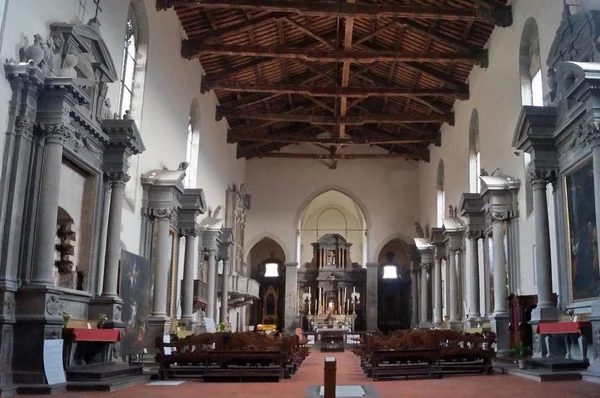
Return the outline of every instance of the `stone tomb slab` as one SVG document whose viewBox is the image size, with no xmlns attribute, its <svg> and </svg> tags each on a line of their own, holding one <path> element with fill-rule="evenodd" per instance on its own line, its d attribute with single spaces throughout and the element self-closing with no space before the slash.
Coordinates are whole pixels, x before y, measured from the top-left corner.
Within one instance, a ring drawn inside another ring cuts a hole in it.
<svg viewBox="0 0 600 398">
<path fill-rule="evenodd" d="M 374 387 L 369 385 L 337 385 L 336 388 L 336 392 L 335 397 L 338 398 L 381 398 L 381 397 Z M 310 386 L 307 391 L 306 398 L 322 398 L 324 395 L 324 386 Z"/>
<path fill-rule="evenodd" d="M 186 382 L 184 381 L 154 381 L 147 384 L 149 386 L 177 386 L 182 384 Z"/>
</svg>

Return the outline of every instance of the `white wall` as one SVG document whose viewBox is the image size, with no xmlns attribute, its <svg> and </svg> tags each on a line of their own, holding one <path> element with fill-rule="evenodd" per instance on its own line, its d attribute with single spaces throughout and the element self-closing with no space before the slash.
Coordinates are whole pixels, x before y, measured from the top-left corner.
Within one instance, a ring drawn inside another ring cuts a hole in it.
<svg viewBox="0 0 600 398">
<path fill-rule="evenodd" d="M 137 190 L 127 189 L 135 192 L 133 206 L 127 206 L 123 214 L 122 239 L 128 250 L 135 253 L 139 252 L 141 187 L 139 180 L 140 175 L 155 168 L 177 168 L 179 163 L 186 160 L 186 146 L 187 128 L 190 106 L 194 98 L 199 99 L 201 144 L 198 168 L 198 186 L 204 189 L 208 205 L 213 209 L 220 205 L 225 205 L 225 193 L 229 183 L 243 183 L 245 160 L 236 160 L 235 145 L 226 144 L 226 121 L 216 122 L 214 117 L 216 101 L 213 93 L 200 95 L 201 66 L 198 61 L 187 61 L 180 56 L 180 48 L 183 35 L 178 18 L 173 10 L 157 12 L 154 0 L 144 0 L 149 27 L 149 44 L 141 120 L 137 120 L 146 149 L 133 164 L 129 172 L 132 178 L 128 185 L 137 184 Z M 87 0 L 85 12 L 81 9 L 80 0 L 14 0 L 9 2 L 5 28 L 0 55 L 4 59 L 11 58 L 18 59 L 18 48 L 33 43 L 33 35 L 38 33 L 47 39 L 49 32 L 48 25 L 53 22 L 75 22 L 82 19 L 85 23 L 93 16 L 95 8 L 92 0 Z M 116 69 L 121 73 L 125 32 L 129 2 L 125 0 L 103 0 L 101 4 L 102 11 L 99 15 L 101 33 L 111 52 Z M 10 85 L 0 76 L 0 103 L 8 104 L 11 94 Z M 118 83 L 114 83 L 108 91 L 114 112 L 118 103 Z M 6 109 L 0 113 L 0 126 L 6 126 Z"/>
<path fill-rule="evenodd" d="M 365 160 L 339 161 L 337 170 L 332 170 L 322 163 L 314 160 L 271 159 L 248 160 L 246 168 L 246 181 L 249 191 L 252 195 L 252 208 L 248 214 L 246 232 L 246 255 L 253 245 L 265 236 L 271 237 L 281 245 L 286 255 L 286 261 L 296 261 L 296 236 L 302 212 L 312 199 L 322 193 L 331 189 L 335 189 L 347 195 L 360 206 L 366 219 L 368 239 L 368 261 L 377 261 L 377 255 L 385 243 L 395 237 L 401 237 L 410 242 L 414 233 L 414 222 L 418 220 L 419 212 L 417 163 L 400 160 Z M 362 258 L 352 260 L 362 263 Z"/>
<path fill-rule="evenodd" d="M 468 148 L 469 124 L 473 108 L 478 109 L 482 168 L 491 173 L 498 167 L 502 173 L 524 180 L 523 159 L 514 154 L 515 149 L 511 145 L 514 131 L 521 108 L 521 92 L 519 74 L 519 46 L 524 23 L 530 17 L 534 17 L 538 23 L 544 83 L 547 88 L 547 69 L 545 61 L 562 17 L 563 2 L 558 0 L 518 0 L 512 2 L 514 23 L 510 28 L 496 28 L 488 43 L 490 67 L 486 69 L 475 67 L 469 78 L 470 99 L 455 103 L 456 121 L 454 128 L 445 124 L 442 129 L 442 147 L 431 147 L 431 162 L 419 164 L 421 219 L 422 224 L 435 225 L 436 207 L 436 173 L 439 159 L 443 159 L 445 168 L 446 205 L 458 205 L 462 192 L 469 192 L 469 165 Z M 524 183 L 519 195 L 520 228 L 521 294 L 536 294 L 533 282 L 532 247 L 535 242 L 533 216 L 526 218 L 525 205 Z M 554 264 L 554 274 L 555 289 L 559 289 L 556 278 L 556 264 Z"/>
</svg>

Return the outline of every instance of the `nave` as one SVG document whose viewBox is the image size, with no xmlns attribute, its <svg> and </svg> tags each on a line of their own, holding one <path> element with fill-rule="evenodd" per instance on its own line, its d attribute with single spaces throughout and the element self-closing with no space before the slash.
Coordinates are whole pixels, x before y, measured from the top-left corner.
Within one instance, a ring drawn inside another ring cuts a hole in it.
<svg viewBox="0 0 600 398">
<path fill-rule="evenodd" d="M 310 386 L 322 384 L 324 360 L 329 356 L 335 356 L 337 363 L 337 385 L 372 385 L 382 398 L 427 398 L 441 396 L 447 398 L 476 396 L 489 397 L 511 397 L 542 398 L 565 397 L 573 398 L 598 396 L 598 385 L 581 382 L 563 382 L 541 383 L 514 376 L 496 374 L 489 376 L 460 376 L 446 377 L 440 380 L 416 379 L 375 382 L 365 376 L 360 366 L 360 359 L 349 351 L 338 353 L 322 353 L 313 349 L 296 374 L 290 379 L 275 383 L 205 383 L 194 381 L 186 381 L 182 384 L 175 386 L 138 385 L 111 393 L 95 392 L 72 392 L 55 394 L 55 398 L 92 398 L 99 397 L 122 398 L 140 397 L 155 398 L 192 398 L 202 397 L 235 398 L 262 398 L 266 396 L 276 398 L 305 398 Z M 34 398 L 35 396 L 21 395 L 21 397 Z"/>
</svg>

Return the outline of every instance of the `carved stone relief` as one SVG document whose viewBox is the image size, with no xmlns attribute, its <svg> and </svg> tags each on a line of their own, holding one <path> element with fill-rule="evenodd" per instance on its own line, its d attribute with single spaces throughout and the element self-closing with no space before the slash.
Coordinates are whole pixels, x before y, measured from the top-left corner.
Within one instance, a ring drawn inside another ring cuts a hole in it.
<svg viewBox="0 0 600 398">
<path fill-rule="evenodd" d="M 542 354 L 542 339 L 540 334 L 534 333 L 533 338 L 533 345 L 532 349 L 534 356 L 541 356 Z"/>
<path fill-rule="evenodd" d="M 51 316 L 58 315 L 62 309 L 62 307 L 59 296 L 54 295 L 50 295 L 45 304 L 46 313 Z"/>
</svg>

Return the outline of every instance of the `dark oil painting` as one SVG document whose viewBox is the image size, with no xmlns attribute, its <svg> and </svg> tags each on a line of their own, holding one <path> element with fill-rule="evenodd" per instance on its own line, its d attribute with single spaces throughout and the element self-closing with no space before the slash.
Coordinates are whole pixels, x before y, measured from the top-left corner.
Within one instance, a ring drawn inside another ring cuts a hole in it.
<svg viewBox="0 0 600 398">
<path fill-rule="evenodd" d="M 567 201 L 570 256 L 571 286 L 572 300 L 583 300 L 600 296 L 600 271 L 599 267 L 595 205 L 593 170 L 593 165 L 591 161 L 565 177 L 565 181 Z"/>
<path fill-rule="evenodd" d="M 145 258 L 123 250 L 121 255 L 120 286 L 120 295 L 123 301 L 122 320 L 125 325 L 125 329 L 121 345 L 122 349 L 122 355 L 129 355 L 138 354 L 143 350 L 146 332 L 147 323 L 150 310 L 151 264 L 150 260 Z"/>
</svg>

